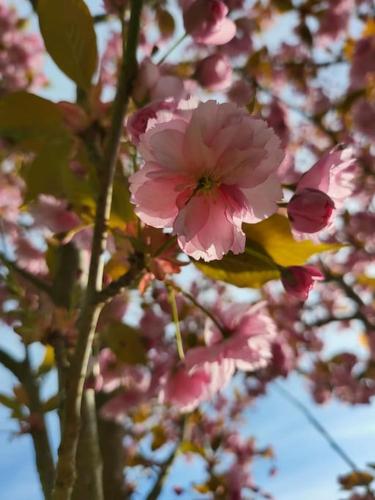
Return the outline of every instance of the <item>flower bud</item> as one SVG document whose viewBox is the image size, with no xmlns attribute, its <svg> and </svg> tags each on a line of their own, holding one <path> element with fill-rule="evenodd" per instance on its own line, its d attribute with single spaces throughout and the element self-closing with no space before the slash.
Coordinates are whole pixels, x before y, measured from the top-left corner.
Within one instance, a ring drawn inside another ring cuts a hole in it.
<svg viewBox="0 0 375 500">
<path fill-rule="evenodd" d="M 73 103 L 65 101 L 61 101 L 57 103 L 57 104 L 62 114 L 63 119 L 66 126 L 76 133 L 79 133 L 86 129 L 90 124 L 90 120 L 88 116 L 84 110 L 79 106 Z"/>
<path fill-rule="evenodd" d="M 319 190 L 310 188 L 306 188 L 293 196 L 289 203 L 287 208 L 288 216 L 293 228 L 297 231 L 305 233 L 315 233 L 327 226 L 331 218 L 335 205 L 332 199 L 325 193 Z"/>
<path fill-rule="evenodd" d="M 209 90 L 216 91 L 225 89 L 232 83 L 232 68 L 229 60 L 226 56 L 219 54 L 215 54 L 205 58 L 198 63 L 196 74 L 197 79 L 200 85 L 207 88 Z"/>
<path fill-rule="evenodd" d="M 314 281 L 319 281 L 325 278 L 319 270 L 312 266 L 289 266 L 291 267 L 284 268 L 281 274 L 281 281 L 287 293 L 303 301 L 307 299 L 310 291 L 314 285 Z"/>
<path fill-rule="evenodd" d="M 191 35 L 197 43 L 220 45 L 227 43 L 235 36 L 236 27 L 232 20 L 227 18 L 228 8 L 221 0 L 196 0 L 188 6 L 184 12 L 184 25 L 187 33 Z"/>
</svg>

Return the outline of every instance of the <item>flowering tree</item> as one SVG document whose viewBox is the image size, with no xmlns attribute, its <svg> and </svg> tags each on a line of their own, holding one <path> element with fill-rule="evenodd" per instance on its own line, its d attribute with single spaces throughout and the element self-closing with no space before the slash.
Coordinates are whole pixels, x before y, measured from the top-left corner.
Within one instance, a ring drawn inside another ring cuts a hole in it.
<svg viewBox="0 0 375 500">
<path fill-rule="evenodd" d="M 158 498 L 176 455 L 200 455 L 205 467 L 206 482 L 193 485 L 189 496 L 221 499 L 270 497 L 256 485 L 251 475 L 251 463 L 257 456 L 270 457 L 273 453 L 241 435 L 238 425 L 247 407 L 279 378 L 296 371 L 306 378 L 318 405 L 334 397 L 351 404 L 368 404 L 375 393 L 375 359 L 374 268 L 370 266 L 375 253 L 373 192 L 375 173 L 375 37 L 374 8 L 372 0 L 179 0 L 105 0 L 102 13 L 92 16 L 84 0 L 31 0 L 42 34 L 31 34 L 13 6 L 0 0 L 0 143 L 1 319 L 24 347 L 24 359 L 13 358 L 7 350 L 0 350 L 0 361 L 16 378 L 13 394 L 0 394 L 0 401 L 33 441 L 37 468 L 45 499 L 129 499 L 137 489 L 132 470 L 155 472 L 148 499 Z M 362 358 L 349 351 L 327 358 L 321 333 L 328 326 L 343 330 L 360 325 L 367 354 Z M 53 102 L 37 95 L 49 82 L 42 65 L 46 52 L 76 86 L 76 102 Z M 374 500 L 371 469 L 361 470 L 333 443 L 353 471 L 339 479 L 352 500 Z M 53 456 L 46 425 L 46 412 L 58 412 L 61 434 L 57 460 Z M 45 401 L 40 394 L 46 374 L 53 371 L 59 376 L 55 396 Z M 104 51 L 98 55 L 95 27 L 106 23 L 108 35 Z M 30 359 L 31 344 L 43 345 L 45 359 L 35 370 Z M 239 300 L 234 287 L 253 290 L 252 299 Z M 136 444 L 148 443 L 147 454 Z"/>
</svg>

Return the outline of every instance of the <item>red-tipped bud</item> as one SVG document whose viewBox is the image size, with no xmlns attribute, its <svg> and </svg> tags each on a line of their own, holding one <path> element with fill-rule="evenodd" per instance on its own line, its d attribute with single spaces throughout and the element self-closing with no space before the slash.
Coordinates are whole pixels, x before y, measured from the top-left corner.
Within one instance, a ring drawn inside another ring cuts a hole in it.
<svg viewBox="0 0 375 500">
<path fill-rule="evenodd" d="M 293 196 L 288 205 L 287 209 L 289 218 L 293 228 L 297 231 L 305 233 L 315 233 L 327 226 L 330 221 L 335 206 L 333 200 L 325 193 L 316 189 L 306 188 Z"/>
<path fill-rule="evenodd" d="M 229 60 L 226 56 L 219 54 L 215 54 L 210 56 L 209 56 L 200 61 L 197 67 L 196 75 L 197 79 L 201 86 L 213 91 L 222 90 L 230 86 L 232 79 L 232 68 Z"/>
<path fill-rule="evenodd" d="M 319 281 L 324 279 L 323 274 L 316 268 L 312 266 L 291 266 L 286 268 L 282 271 L 281 278 L 282 283 L 287 293 L 303 301 L 307 299 L 310 291 L 314 285 L 314 281 Z"/>
</svg>

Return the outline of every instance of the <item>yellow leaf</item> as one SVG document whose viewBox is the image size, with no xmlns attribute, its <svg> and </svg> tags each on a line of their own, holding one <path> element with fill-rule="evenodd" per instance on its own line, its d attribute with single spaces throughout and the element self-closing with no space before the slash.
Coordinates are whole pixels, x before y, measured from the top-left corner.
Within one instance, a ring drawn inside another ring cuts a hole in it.
<svg viewBox="0 0 375 500">
<path fill-rule="evenodd" d="M 373 288 L 375 288 L 375 278 L 371 277 L 369 277 L 366 275 L 360 275 L 356 277 L 356 279 L 359 284 Z"/>
<path fill-rule="evenodd" d="M 124 265 L 125 264 L 117 259 L 112 259 L 106 264 L 105 269 L 105 274 L 107 274 L 113 279 L 111 280 L 115 280 L 119 278 L 125 274 L 128 270 L 128 266 Z"/>
<path fill-rule="evenodd" d="M 343 52 L 347 60 L 351 60 L 353 56 L 355 45 L 355 40 L 352 38 L 348 38 L 345 42 L 343 49 Z"/>
<path fill-rule="evenodd" d="M 315 254 L 329 251 L 338 250 L 344 246 L 337 243 L 329 244 L 321 243 L 317 244 L 309 240 L 297 241 L 293 238 L 289 222 L 287 218 L 278 214 L 276 214 L 271 217 L 257 224 L 245 224 L 244 229 L 247 239 L 247 245 L 251 247 L 251 242 L 255 242 L 262 247 L 265 252 L 272 258 L 274 262 L 282 266 L 304 265 L 309 258 Z"/>
<path fill-rule="evenodd" d="M 116 354 L 117 358 L 127 364 L 138 364 L 145 363 L 146 359 L 145 351 L 141 336 L 139 331 L 127 325 L 117 322 L 113 322 L 108 328 L 104 334 L 104 337 L 112 351 Z"/>
<path fill-rule="evenodd" d="M 168 437 L 163 427 L 159 425 L 155 426 L 151 429 L 151 430 L 153 437 L 151 445 L 152 452 L 160 448 L 167 442 L 168 438 Z"/>
<path fill-rule="evenodd" d="M 158 8 L 156 12 L 156 16 L 159 29 L 160 32 L 164 38 L 168 38 L 172 36 L 175 30 L 175 22 L 173 17 L 167 10 L 160 8 Z"/>
<path fill-rule="evenodd" d="M 362 32 L 362 36 L 363 38 L 373 36 L 375 35 L 375 21 L 374 19 L 370 19 L 365 25 Z"/>
<path fill-rule="evenodd" d="M 246 254 L 236 255 L 230 253 L 221 260 L 207 263 L 193 261 L 196 267 L 211 279 L 223 281 L 241 287 L 259 288 L 268 281 L 279 278 L 280 274 L 279 270 L 271 263 L 269 264 L 255 257 Z"/>
<path fill-rule="evenodd" d="M 88 8 L 83 0 L 38 0 L 38 13 L 41 32 L 48 52 L 58 67 L 82 89 L 88 90 L 97 65 L 97 46 L 93 20 Z"/>
<path fill-rule="evenodd" d="M 45 349 L 44 356 L 43 360 L 39 366 L 37 371 L 37 375 L 42 375 L 46 373 L 51 370 L 54 366 L 55 360 L 54 350 L 52 346 L 48 345 Z"/>
<path fill-rule="evenodd" d="M 350 490 L 357 486 L 367 486 L 373 481 L 374 477 L 370 473 L 363 471 L 355 471 L 344 476 L 338 478 L 340 484 L 342 485 L 343 489 Z"/>
</svg>

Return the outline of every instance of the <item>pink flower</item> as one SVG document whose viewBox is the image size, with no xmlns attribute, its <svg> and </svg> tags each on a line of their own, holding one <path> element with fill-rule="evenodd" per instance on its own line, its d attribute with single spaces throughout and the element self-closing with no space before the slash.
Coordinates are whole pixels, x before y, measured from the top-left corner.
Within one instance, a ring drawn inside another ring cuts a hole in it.
<svg viewBox="0 0 375 500">
<path fill-rule="evenodd" d="M 153 100 L 162 100 L 170 97 L 178 100 L 182 99 L 185 93 L 183 83 L 181 79 L 175 76 L 165 74 L 165 71 L 154 63 L 149 58 L 145 58 L 140 65 L 133 91 L 133 97 L 138 102 L 142 102 L 146 99 Z"/>
<path fill-rule="evenodd" d="M 297 231 L 305 233 L 314 233 L 320 231 L 328 225 L 335 207 L 334 203 L 328 195 L 321 191 L 309 188 L 305 188 L 293 196 L 289 202 L 287 208 L 289 220 L 290 220 L 293 228 Z"/>
<path fill-rule="evenodd" d="M 352 66 L 350 72 L 351 89 L 355 90 L 363 88 L 369 83 L 371 78 L 375 73 L 375 36 L 370 36 L 361 39 L 357 42 L 354 50 Z"/>
<path fill-rule="evenodd" d="M 333 201 L 336 209 L 341 208 L 346 200 L 352 193 L 354 187 L 355 167 L 355 161 L 352 148 L 339 145 L 334 148 L 327 153 L 309 170 L 302 176 L 297 185 L 296 194 L 301 193 L 305 188 L 318 190 L 327 194 Z"/>
<path fill-rule="evenodd" d="M 244 106 L 248 105 L 251 101 L 254 95 L 254 91 L 250 84 L 245 80 L 238 80 L 233 83 L 227 94 L 229 99 L 233 102 L 239 106 Z"/>
<path fill-rule="evenodd" d="M 66 203 L 51 196 L 47 195 L 40 195 L 37 202 L 33 206 L 30 213 L 33 215 L 36 225 L 45 227 L 54 233 L 60 233 L 67 232 L 78 227 L 80 223 L 80 219 L 75 213 L 68 209 Z"/>
<path fill-rule="evenodd" d="M 188 6 L 184 11 L 183 15 L 186 32 L 192 36 L 195 42 L 210 45 L 221 45 L 227 43 L 235 36 L 236 28 L 234 22 L 226 17 L 229 10 L 227 6 L 220 0 L 196 0 L 192 2 L 188 2 Z"/>
<path fill-rule="evenodd" d="M 269 126 L 272 127 L 280 139 L 281 141 L 282 147 L 286 147 L 289 141 L 290 132 L 289 131 L 287 110 L 277 99 L 273 99 L 269 107 L 268 115 L 266 119 Z"/>
<path fill-rule="evenodd" d="M 199 347 L 192 349 L 188 352 L 188 363 L 192 366 L 204 363 L 218 363 L 229 362 L 233 368 L 248 371 L 253 371 L 262 367 L 266 366 L 271 357 L 271 345 L 276 335 L 276 329 L 272 320 L 263 309 L 263 303 L 251 306 L 245 304 L 234 304 L 224 310 L 220 309 L 215 314 L 223 325 L 223 329 L 227 332 L 225 336 L 211 320 L 207 320 L 204 335 L 207 347 Z"/>
<path fill-rule="evenodd" d="M 127 121 L 127 130 L 133 143 L 138 145 L 140 138 L 140 136 L 145 133 L 149 126 L 150 120 L 156 120 L 162 111 L 169 111 L 173 112 L 177 107 L 176 101 L 169 99 L 171 100 L 155 101 L 147 106 L 142 107 L 130 116 Z"/>
<path fill-rule="evenodd" d="M 85 130 L 89 126 L 90 122 L 89 118 L 87 114 L 83 108 L 73 103 L 66 101 L 61 101 L 57 103 L 57 105 L 61 112 L 66 126 L 76 133 L 79 133 Z"/>
<path fill-rule="evenodd" d="M 319 281 L 324 279 L 323 274 L 319 270 L 312 266 L 290 266 L 282 270 L 281 281 L 287 293 L 303 301 L 307 299 L 310 291 L 314 285 L 314 281 Z"/>
<path fill-rule="evenodd" d="M 354 105 L 352 109 L 354 126 L 357 130 L 371 140 L 375 140 L 375 101 L 371 102 L 368 100 L 363 99 L 359 99 Z"/>
<path fill-rule="evenodd" d="M 201 86 L 205 87 L 209 90 L 216 91 L 225 89 L 232 83 L 232 68 L 229 60 L 226 56 L 219 54 L 214 54 L 205 58 L 198 63 L 196 73 L 196 77 Z"/>
<path fill-rule="evenodd" d="M 211 380 L 210 374 L 201 367 L 194 371 L 188 369 L 184 366 L 178 368 L 175 372 L 170 373 L 160 397 L 162 403 L 166 403 L 167 402 L 183 411 L 190 411 L 197 407 L 201 401 L 207 399 L 208 393 L 207 388 Z"/>
<path fill-rule="evenodd" d="M 108 13 L 120 13 L 126 6 L 128 0 L 104 0 L 104 6 Z"/>
<path fill-rule="evenodd" d="M 320 26 L 317 34 L 319 43 L 323 46 L 326 46 L 333 41 L 346 34 L 349 20 L 355 6 L 354 0 L 331 0 L 327 6 L 327 9 L 322 10 L 322 16 L 320 20 Z"/>
<path fill-rule="evenodd" d="M 241 228 L 242 222 L 255 223 L 269 216 L 277 210 L 277 202 L 281 197 L 281 188 L 275 172 L 283 156 L 277 137 L 264 121 L 252 117 L 232 104 L 218 104 L 213 101 L 208 101 L 192 111 L 181 111 L 181 115 L 170 121 L 156 124 L 141 136 L 139 150 L 145 162 L 144 166 L 130 177 L 130 188 L 138 216 L 147 224 L 160 228 L 173 228 L 173 232 L 178 235 L 179 246 L 186 253 L 197 259 L 202 258 L 207 261 L 222 258 L 230 249 L 235 255 L 244 251 L 245 235 Z"/>
</svg>

